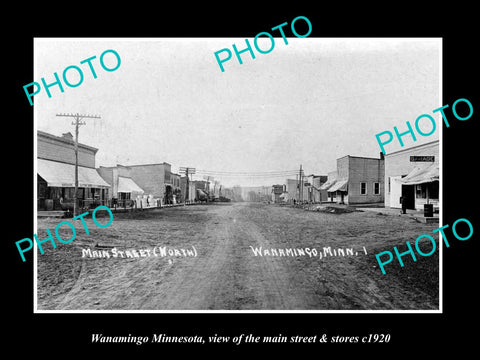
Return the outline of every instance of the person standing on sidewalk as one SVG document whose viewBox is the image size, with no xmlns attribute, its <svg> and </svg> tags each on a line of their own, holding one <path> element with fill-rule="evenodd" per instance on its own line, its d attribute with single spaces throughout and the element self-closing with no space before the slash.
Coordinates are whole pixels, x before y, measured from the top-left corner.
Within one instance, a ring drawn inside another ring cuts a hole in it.
<svg viewBox="0 0 480 360">
<path fill-rule="evenodd" d="M 406 214 L 407 206 L 407 201 L 405 201 L 405 197 L 401 196 L 403 197 L 400 197 L 400 201 L 402 209 L 402 214 Z"/>
</svg>

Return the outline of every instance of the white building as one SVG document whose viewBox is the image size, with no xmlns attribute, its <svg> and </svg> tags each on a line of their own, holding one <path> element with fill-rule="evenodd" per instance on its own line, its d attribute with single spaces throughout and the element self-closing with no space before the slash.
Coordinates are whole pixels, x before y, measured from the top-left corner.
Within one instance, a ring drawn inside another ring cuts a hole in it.
<svg viewBox="0 0 480 360">
<path fill-rule="evenodd" d="M 306 186 L 306 179 L 305 179 L 302 187 L 297 179 L 286 179 L 286 192 L 285 201 L 292 204 L 295 202 L 304 201 L 308 201 L 308 186 Z"/>
<path fill-rule="evenodd" d="M 433 204 L 434 208 L 438 208 L 439 204 L 439 141 L 437 140 L 428 143 L 404 149 L 385 155 L 385 207 L 402 208 L 401 197 L 406 203 L 407 209 L 413 209 L 422 210 L 425 203 Z"/>
</svg>

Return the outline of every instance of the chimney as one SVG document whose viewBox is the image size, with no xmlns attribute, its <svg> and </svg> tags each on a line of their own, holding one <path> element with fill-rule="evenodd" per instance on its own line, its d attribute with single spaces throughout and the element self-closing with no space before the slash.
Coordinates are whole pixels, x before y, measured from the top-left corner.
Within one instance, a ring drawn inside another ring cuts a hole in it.
<svg viewBox="0 0 480 360">
<path fill-rule="evenodd" d="M 380 152 L 380 160 L 384 160 L 384 156 L 383 152 Z"/>
<path fill-rule="evenodd" d="M 65 133 L 62 133 L 62 137 L 69 140 L 73 140 L 73 135 L 69 132 Z"/>
</svg>

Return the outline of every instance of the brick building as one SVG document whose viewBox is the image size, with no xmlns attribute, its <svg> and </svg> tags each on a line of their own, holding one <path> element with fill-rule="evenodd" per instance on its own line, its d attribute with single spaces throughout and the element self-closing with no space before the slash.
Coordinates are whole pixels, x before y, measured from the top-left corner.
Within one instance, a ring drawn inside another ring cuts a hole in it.
<svg viewBox="0 0 480 360">
<path fill-rule="evenodd" d="M 41 131 L 37 131 L 37 210 L 65 210 L 73 208 L 75 184 L 75 156 L 73 136 L 69 133 L 64 134 L 60 137 Z M 95 157 L 98 149 L 84 144 L 78 143 L 78 183 L 77 202 L 79 207 L 95 206 L 104 202 L 109 196 L 110 185 L 102 179 L 95 169 Z"/>
<path fill-rule="evenodd" d="M 108 195 L 108 200 L 114 200 L 110 205 L 113 206 L 115 202 L 118 206 L 124 206 L 130 203 L 134 200 L 139 196 L 143 196 L 144 190 L 139 185 L 135 183 L 131 176 L 131 168 L 127 166 L 119 165 L 112 167 L 105 167 L 101 166 L 96 170 L 104 180 L 111 186 L 111 190 Z"/>
<path fill-rule="evenodd" d="M 154 198 L 162 199 L 163 204 L 167 203 L 172 200 L 173 191 L 171 183 L 171 164 L 164 162 L 163 163 L 136 165 L 129 165 L 131 178 L 140 188 L 144 190 L 145 194 L 153 197 Z"/>
<path fill-rule="evenodd" d="M 285 201 L 286 193 L 286 186 L 283 184 L 275 184 L 277 185 L 272 185 L 272 191 L 271 189 L 272 198 L 272 202 L 277 203 L 281 203 Z"/>
<path fill-rule="evenodd" d="M 171 190 L 172 196 L 171 200 L 173 204 L 178 203 L 184 202 L 184 193 L 182 192 L 181 183 L 181 177 L 180 175 L 175 173 L 171 173 Z"/>
</svg>

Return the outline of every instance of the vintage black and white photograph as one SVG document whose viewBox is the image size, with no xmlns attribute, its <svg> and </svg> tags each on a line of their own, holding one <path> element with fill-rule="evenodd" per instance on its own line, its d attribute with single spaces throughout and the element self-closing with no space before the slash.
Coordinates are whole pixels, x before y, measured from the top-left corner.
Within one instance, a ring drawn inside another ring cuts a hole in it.
<svg viewBox="0 0 480 360">
<path fill-rule="evenodd" d="M 34 102 L 35 136 L 34 202 L 37 243 L 34 248 L 34 303 L 36 312 L 386 312 L 441 312 L 442 242 L 437 231 L 441 224 L 442 112 L 433 111 L 442 107 L 442 38 L 325 38 L 299 37 L 289 33 L 285 39 L 272 32 L 273 37 L 241 38 L 34 38 L 34 81 L 25 100 Z M 459 117 L 469 112 L 466 104 L 458 103 Z"/>
</svg>

